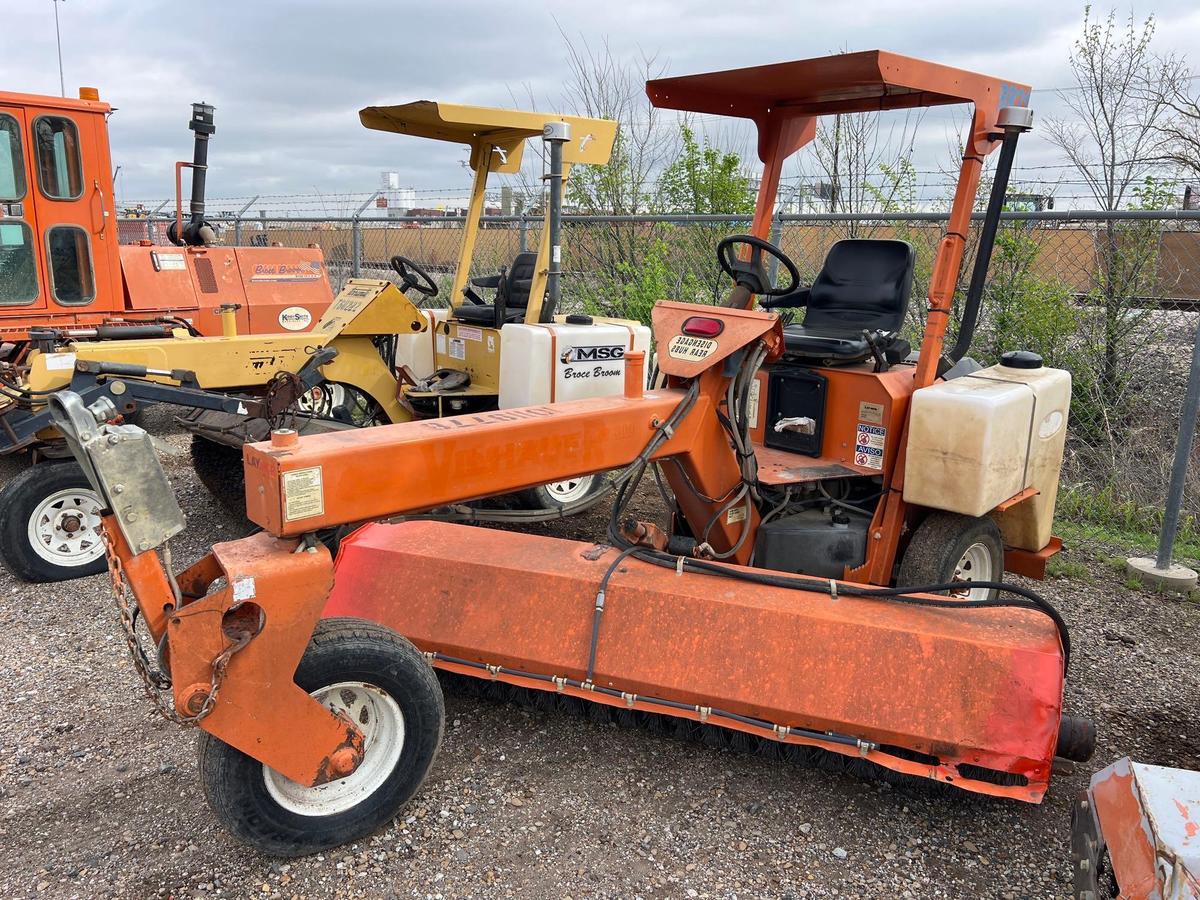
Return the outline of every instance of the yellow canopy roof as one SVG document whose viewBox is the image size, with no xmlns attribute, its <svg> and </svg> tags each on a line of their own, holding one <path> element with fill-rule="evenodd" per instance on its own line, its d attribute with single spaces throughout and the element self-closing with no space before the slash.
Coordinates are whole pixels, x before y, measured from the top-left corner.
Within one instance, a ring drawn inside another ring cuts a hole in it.
<svg viewBox="0 0 1200 900">
<path fill-rule="evenodd" d="M 428 101 L 418 101 L 394 106 L 373 106 L 360 110 L 360 122 L 368 128 L 463 144 L 472 148 L 472 165 L 474 169 L 480 149 L 494 146 L 505 153 L 506 163 L 492 166 L 492 171 L 510 173 L 519 170 L 525 139 L 542 135 L 543 127 L 550 122 L 563 121 L 571 126 L 571 140 L 564 145 L 563 160 L 570 164 L 604 165 L 610 157 L 618 124 L 611 120 L 545 113 L 471 106 Z"/>
</svg>

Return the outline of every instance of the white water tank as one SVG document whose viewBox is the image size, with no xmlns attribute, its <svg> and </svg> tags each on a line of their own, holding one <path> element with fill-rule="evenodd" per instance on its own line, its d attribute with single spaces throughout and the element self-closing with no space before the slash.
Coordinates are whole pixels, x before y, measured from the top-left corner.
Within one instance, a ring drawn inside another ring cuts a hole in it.
<svg viewBox="0 0 1200 900">
<path fill-rule="evenodd" d="M 428 377 L 436 369 L 434 349 L 437 325 L 447 319 L 449 310 L 439 308 L 421 310 L 429 324 L 425 331 L 413 334 L 400 334 L 396 336 L 396 361 L 398 365 L 409 367 L 418 378 Z"/>
<path fill-rule="evenodd" d="M 912 396 L 903 492 L 906 503 L 978 517 L 993 512 L 998 505 L 1032 487 L 1039 493 L 996 515 L 1007 545 L 1035 552 L 1049 542 L 1063 454 L 1071 393 L 1071 376 L 1067 371 L 1044 367 L 1036 353 L 1005 353 L 1001 364 L 916 391 Z"/>
<path fill-rule="evenodd" d="M 540 325 L 508 324 L 501 331 L 501 350 L 499 408 L 510 408 L 621 394 L 624 388 L 624 353 L 629 350 L 649 352 L 650 329 L 634 321 L 570 316 L 553 323 Z"/>
</svg>

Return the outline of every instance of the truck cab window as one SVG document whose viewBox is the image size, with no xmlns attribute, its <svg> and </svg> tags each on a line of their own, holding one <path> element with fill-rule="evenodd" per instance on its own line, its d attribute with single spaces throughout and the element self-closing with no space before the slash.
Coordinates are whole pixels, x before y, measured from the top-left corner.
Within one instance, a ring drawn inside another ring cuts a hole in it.
<svg viewBox="0 0 1200 900">
<path fill-rule="evenodd" d="M 0 113 L 0 202 L 13 202 L 22 199 L 26 190 L 24 164 L 21 148 L 21 137 L 18 122 L 11 116 Z"/>
<path fill-rule="evenodd" d="M 41 116 L 34 121 L 34 131 L 39 180 L 42 193 L 49 199 L 60 200 L 74 200 L 82 196 L 82 170 L 77 128 L 72 120 L 63 117 Z"/>
<path fill-rule="evenodd" d="M 54 298 L 61 303 L 71 305 L 81 305 L 89 303 L 95 298 L 95 292 L 89 238 L 83 228 L 71 225 L 61 225 L 50 228 L 47 234 L 47 244 L 51 282 Z"/>
<path fill-rule="evenodd" d="M 35 265 L 32 230 L 22 221 L 5 220 L 0 222 L 0 305 L 10 306 L 30 304 L 38 297 L 38 285 Z"/>
</svg>

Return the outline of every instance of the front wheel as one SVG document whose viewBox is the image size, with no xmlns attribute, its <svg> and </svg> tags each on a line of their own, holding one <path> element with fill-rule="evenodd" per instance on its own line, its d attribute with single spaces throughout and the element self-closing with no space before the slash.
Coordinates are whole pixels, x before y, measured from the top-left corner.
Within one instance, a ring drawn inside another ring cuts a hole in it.
<svg viewBox="0 0 1200 900">
<path fill-rule="evenodd" d="M 364 733 L 364 761 L 346 778 L 315 787 L 298 784 L 211 735 L 202 733 L 199 744 L 199 768 L 205 794 L 218 819 L 236 838 L 268 854 L 287 857 L 307 855 L 365 837 L 390 821 L 416 792 L 427 775 L 441 742 L 445 715 L 441 689 L 431 667 L 411 643 L 383 626 L 357 619 L 333 618 L 319 622 L 295 674 L 295 682 L 328 708 L 349 716 Z"/>
<path fill-rule="evenodd" d="M 93 575 L 105 571 L 106 565 L 101 518 L 102 504 L 80 466 L 72 461 L 41 464 L 25 470 L 9 481 L 0 494 L 0 555 L 7 570 L 22 580 L 35 583 L 55 582 Z"/>
</svg>

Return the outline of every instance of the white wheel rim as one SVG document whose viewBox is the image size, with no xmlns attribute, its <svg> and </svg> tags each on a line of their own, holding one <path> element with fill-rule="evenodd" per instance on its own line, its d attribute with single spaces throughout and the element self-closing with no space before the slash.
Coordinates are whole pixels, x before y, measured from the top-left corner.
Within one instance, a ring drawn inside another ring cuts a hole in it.
<svg viewBox="0 0 1200 900">
<path fill-rule="evenodd" d="M 300 412 L 315 415 L 322 415 L 331 414 L 333 410 L 345 402 L 345 389 L 341 384 L 327 384 L 317 385 L 297 398 L 296 407 Z"/>
<path fill-rule="evenodd" d="M 976 542 L 968 547 L 956 565 L 953 581 L 957 582 L 992 581 L 994 577 L 991 553 L 987 545 L 981 542 Z M 974 588 L 955 593 L 955 595 L 970 600 L 986 600 L 990 592 L 989 588 Z"/>
<path fill-rule="evenodd" d="M 404 717 L 397 702 L 383 690 L 364 682 L 351 681 L 338 683 L 312 692 L 311 696 L 327 708 L 345 715 L 357 724 L 364 736 L 364 757 L 358 768 L 345 778 L 314 787 L 305 786 L 291 780 L 264 765 L 263 773 L 266 790 L 280 806 L 299 815 L 317 817 L 335 815 L 353 808 L 371 796 L 391 775 L 399 761 L 405 740 Z"/>
<path fill-rule="evenodd" d="M 88 489 L 71 488 L 58 491 L 43 499 L 35 508 L 28 521 L 27 533 L 31 546 L 40 558 L 56 566 L 76 567 L 87 565 L 103 555 L 104 549 L 102 534 L 101 505 L 97 496 Z"/>
<path fill-rule="evenodd" d="M 565 504 L 579 500 L 588 494 L 592 487 L 595 479 L 595 475 L 588 475 L 546 484 L 545 489 L 555 501 L 561 504 Z"/>
</svg>

